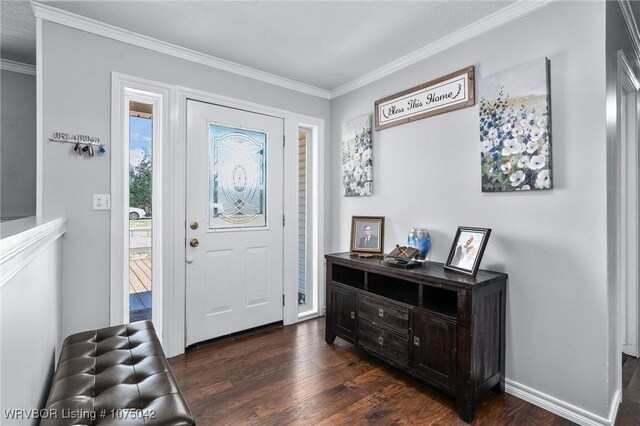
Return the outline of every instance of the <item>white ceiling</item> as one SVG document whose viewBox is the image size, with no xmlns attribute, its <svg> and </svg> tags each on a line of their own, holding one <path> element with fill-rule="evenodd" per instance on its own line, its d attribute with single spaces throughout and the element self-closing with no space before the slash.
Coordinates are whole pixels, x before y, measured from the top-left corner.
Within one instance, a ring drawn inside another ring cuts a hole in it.
<svg viewBox="0 0 640 426">
<path fill-rule="evenodd" d="M 35 18 L 29 0 L 13 1 L 0 0 L 0 57 L 10 60 L 35 65 L 35 59 L 36 31 Z"/>
<path fill-rule="evenodd" d="M 327 90 L 332 90 L 440 39 L 509 5 L 511 1 L 222 1 L 48 1 L 43 3 L 125 29 L 246 66 Z M 15 53 L 32 41 L 35 51 L 35 37 L 28 33 L 29 25 L 25 25 L 25 1 L 18 2 L 2 0 L 2 57 L 14 60 L 34 58 L 34 53 Z M 17 42 L 24 35 L 24 43 Z M 35 63 L 26 59 L 21 62 Z"/>
</svg>

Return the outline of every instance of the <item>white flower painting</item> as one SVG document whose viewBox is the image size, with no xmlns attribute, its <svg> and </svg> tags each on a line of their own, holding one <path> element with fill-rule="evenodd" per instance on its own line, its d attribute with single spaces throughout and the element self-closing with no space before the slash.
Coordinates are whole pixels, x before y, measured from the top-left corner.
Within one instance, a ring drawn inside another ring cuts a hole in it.
<svg viewBox="0 0 640 426">
<path fill-rule="evenodd" d="M 344 195 L 349 197 L 354 196 L 363 196 L 372 195 L 372 182 L 373 178 L 372 155 L 372 133 L 371 126 L 372 122 L 371 115 L 365 115 L 342 124 L 342 155 Z"/>
<path fill-rule="evenodd" d="M 478 80 L 478 87 L 480 102 L 480 140 L 482 187 L 482 192 L 521 191 L 552 188 L 551 171 L 550 103 L 548 74 L 549 62 L 545 57 Z"/>
</svg>

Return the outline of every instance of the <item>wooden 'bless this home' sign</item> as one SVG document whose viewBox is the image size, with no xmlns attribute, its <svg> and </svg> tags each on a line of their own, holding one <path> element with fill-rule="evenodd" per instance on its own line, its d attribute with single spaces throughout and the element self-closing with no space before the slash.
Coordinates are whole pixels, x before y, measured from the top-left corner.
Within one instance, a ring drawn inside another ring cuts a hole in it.
<svg viewBox="0 0 640 426">
<path fill-rule="evenodd" d="M 377 131 L 387 128 L 473 105 L 475 104 L 474 76 L 474 67 L 470 66 L 417 86 L 379 100 L 375 102 L 375 127 Z"/>
</svg>

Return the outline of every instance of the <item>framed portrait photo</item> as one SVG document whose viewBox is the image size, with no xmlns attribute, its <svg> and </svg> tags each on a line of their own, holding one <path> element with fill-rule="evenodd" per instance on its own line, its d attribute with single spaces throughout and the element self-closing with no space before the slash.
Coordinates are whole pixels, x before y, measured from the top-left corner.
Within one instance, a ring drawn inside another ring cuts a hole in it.
<svg viewBox="0 0 640 426">
<path fill-rule="evenodd" d="M 492 229 L 484 228 L 465 227 L 459 226 L 446 262 L 444 268 L 475 277 L 479 268 L 483 254 Z"/>
<path fill-rule="evenodd" d="M 352 216 L 351 238 L 350 251 L 354 253 L 376 255 L 382 255 L 384 244 L 384 217 L 380 216 Z"/>
</svg>

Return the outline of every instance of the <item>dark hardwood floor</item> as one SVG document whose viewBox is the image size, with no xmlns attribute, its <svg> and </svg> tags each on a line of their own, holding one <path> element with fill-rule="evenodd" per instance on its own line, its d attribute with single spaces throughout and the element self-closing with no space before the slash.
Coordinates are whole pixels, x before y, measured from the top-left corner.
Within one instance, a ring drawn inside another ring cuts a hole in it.
<svg viewBox="0 0 640 426">
<path fill-rule="evenodd" d="M 628 356 L 624 357 L 622 373 L 622 401 L 619 408 L 615 424 L 617 426 L 636 426 L 640 425 L 640 359 Z"/>
<path fill-rule="evenodd" d="M 322 425 L 358 425 L 363 424 L 404 425 L 463 425 L 455 410 L 455 399 L 387 365 L 339 338 L 331 346 L 324 341 L 324 317 L 287 327 L 275 327 L 216 342 L 187 352 L 170 360 L 176 378 L 199 426 L 233 424 L 283 425 L 287 424 Z M 508 394 L 492 394 L 480 401 L 473 425 L 572 425 L 573 423 Z"/>
</svg>

